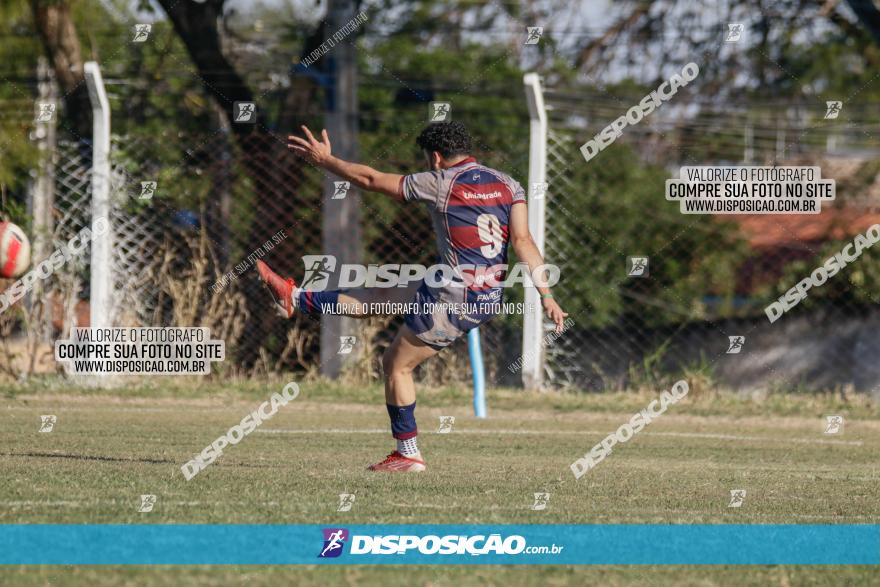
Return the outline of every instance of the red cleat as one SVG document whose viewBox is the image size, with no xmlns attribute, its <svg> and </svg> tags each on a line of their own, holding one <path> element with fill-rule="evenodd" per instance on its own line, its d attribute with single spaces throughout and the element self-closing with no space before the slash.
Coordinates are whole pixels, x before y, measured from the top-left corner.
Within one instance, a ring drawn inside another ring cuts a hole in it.
<svg viewBox="0 0 880 587">
<path fill-rule="evenodd" d="M 295 281 L 291 278 L 284 278 L 274 272 L 267 264 L 260 260 L 257 260 L 256 265 L 260 280 L 267 286 L 280 313 L 288 319 L 292 317 L 293 313 L 293 306 L 292 297 L 293 291 L 296 287 Z"/>
<path fill-rule="evenodd" d="M 426 465 L 424 461 L 404 456 L 399 451 L 395 451 L 390 454 L 382 461 L 368 467 L 368 470 L 382 472 L 422 472 L 426 470 Z"/>
</svg>

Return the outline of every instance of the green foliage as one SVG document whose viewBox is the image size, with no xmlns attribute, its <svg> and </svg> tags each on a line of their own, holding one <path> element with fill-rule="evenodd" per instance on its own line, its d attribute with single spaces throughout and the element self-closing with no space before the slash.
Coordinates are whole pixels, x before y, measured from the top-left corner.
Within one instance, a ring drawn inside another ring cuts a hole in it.
<svg viewBox="0 0 880 587">
<path fill-rule="evenodd" d="M 664 169 L 641 162 L 627 145 L 614 144 L 587 164 L 571 142 L 564 150 L 569 154 L 567 171 L 551 180 L 548 189 L 550 260 L 562 265 L 562 280 L 558 289 L 574 308 L 588 309 L 579 322 L 602 327 L 623 316 L 633 324 L 658 325 L 703 318 L 707 313 L 704 298 L 709 295 L 723 299 L 721 312 L 729 314 L 736 281 L 734 273 L 748 254 L 747 245 L 737 233 L 735 225 L 705 216 L 682 216 L 677 206 L 664 199 L 664 183 L 668 173 Z M 649 277 L 645 279 L 627 277 L 627 258 L 631 256 L 649 256 Z M 560 227 L 568 227 L 568 232 L 560 232 Z M 553 221 L 562 214 L 568 218 Z"/>
<path fill-rule="evenodd" d="M 415 144 L 415 138 L 428 121 L 430 101 L 451 102 L 453 119 L 466 123 L 475 140 L 475 155 L 481 162 L 504 170 L 523 183 L 527 181 L 528 126 L 520 72 L 501 49 L 474 45 L 459 53 L 453 53 L 442 47 L 425 47 L 413 36 L 390 36 L 370 48 L 369 59 L 363 58 L 360 65 L 363 76 L 359 90 L 360 108 L 360 149 L 362 162 L 390 172 L 411 173 L 426 170 L 424 157 Z M 366 200 L 365 248 L 370 262 L 386 261 L 434 263 L 436 252 L 428 217 L 421 206 L 402 205 L 368 193 Z M 389 258 L 388 253 L 395 250 L 406 252 L 407 258 Z M 400 232 L 389 234 L 389 226 Z"/>
<path fill-rule="evenodd" d="M 800 303 L 805 309 L 814 308 L 821 304 L 827 305 L 832 302 L 835 307 L 857 307 L 880 302 L 880 249 L 872 247 L 863 249 L 861 255 L 820 286 L 809 289 L 807 298 Z M 802 280 L 810 276 L 815 269 L 823 265 L 826 260 L 832 257 L 854 241 L 852 239 L 827 242 L 815 249 L 814 255 L 807 259 L 796 260 L 786 265 L 783 273 L 768 297 L 778 298 Z"/>
<path fill-rule="evenodd" d="M 587 164 L 577 150 L 579 137 L 573 136 L 561 154 L 566 169 L 551 178 L 548 195 L 548 260 L 563 267 L 559 295 L 582 324 L 600 327 L 619 322 L 642 326 L 656 326 L 732 314 L 736 272 L 750 252 L 732 223 L 706 216 L 685 217 L 663 195 L 668 170 L 642 162 L 621 140 Z M 413 139 L 427 122 L 428 101 L 451 101 L 453 118 L 465 122 L 476 138 L 476 157 L 527 185 L 528 123 L 522 84 L 521 49 L 478 31 L 506 12 L 517 18 L 527 18 L 518 5 L 480 6 L 456 0 L 402 4 L 388 0 L 374 12 L 359 41 L 360 160 L 386 171 L 410 173 L 424 168 Z M 140 161 L 153 161 L 162 197 L 175 206 L 199 209 L 214 188 L 209 172 L 199 164 L 220 149 L 219 116 L 178 35 L 159 11 L 148 43 L 131 44 L 129 27 L 114 20 L 99 0 L 86 0 L 72 4 L 84 53 L 99 57 L 110 94 L 115 134 L 127 137 L 115 154 L 130 173 L 141 175 Z M 866 35 L 843 37 L 831 27 L 818 42 L 803 47 L 787 39 L 773 56 L 791 77 L 825 96 L 843 96 L 860 87 L 860 98 L 877 97 L 880 86 L 871 83 L 880 60 L 880 52 Z M 258 7 L 251 14 L 271 28 L 276 38 L 267 42 L 268 31 L 232 17 L 228 54 L 264 103 L 269 126 L 279 117 L 284 89 L 264 86 L 270 73 L 284 75 L 313 27 L 287 8 Z M 396 230 L 431 234 L 425 211 L 365 194 L 364 231 L 368 261 L 388 260 L 389 251 L 405 251 L 411 262 L 432 262 L 434 247 L 428 238 L 402 244 Z M 32 118 L 33 95 L 20 84 L 0 84 L 0 104 L 19 115 L 0 117 L 0 185 L 20 194 L 37 159 L 28 137 Z M 41 47 L 32 32 L 30 9 L 25 1 L 0 6 L 0 30 L 9 42 L 0 43 L 5 75 L 32 76 Z M 870 262 L 870 253 L 816 295 L 866 301 L 880 280 L 880 267 Z M 542 73 L 569 93 L 588 90 L 558 55 L 543 65 Z M 627 256 L 650 255 L 650 279 L 626 277 Z M 740 155 L 714 146 L 711 131 L 690 140 L 705 146 L 706 159 L 727 160 Z M 270 45 L 271 59 L 245 62 L 235 43 Z M 235 164 L 233 192 L 240 202 L 252 197 L 252 180 Z M 604 92 L 642 95 L 652 89 L 625 79 Z M 791 263 L 782 282 L 790 285 L 819 263 Z M 236 233 L 246 234 L 251 218 L 246 211 L 232 219 Z M 766 90 L 778 93 L 802 91 L 770 80 Z M 380 32 L 379 21 L 393 10 L 400 17 Z M 873 166 L 855 180 L 869 183 L 876 171 Z M 840 246 L 833 243 L 816 256 L 824 259 Z M 521 300 L 521 289 L 507 292 L 510 301 Z M 721 301 L 720 306 L 706 307 L 707 295 Z M 129 10 L 124 2 L 113 0 L 117 10 Z M 316 92 L 315 109 L 320 108 L 321 91 Z M 303 183 L 316 186 L 317 174 Z"/>
<path fill-rule="evenodd" d="M 749 253 L 733 224 L 704 217 L 685 217 L 663 197 L 667 170 L 644 163 L 626 146 L 615 144 L 589 163 L 585 162 L 572 139 L 563 150 L 565 165 L 551 166 L 548 195 L 548 260 L 562 267 L 559 297 L 582 325 L 605 326 L 624 316 L 651 324 L 675 323 L 706 316 L 705 298 L 708 294 L 722 299 L 721 312 L 731 313 L 736 269 Z M 476 137 L 478 159 L 510 174 L 525 186 L 528 180 L 528 120 L 522 83 L 522 73 L 511 56 L 499 48 L 474 44 L 455 54 L 444 47 L 425 47 L 412 36 L 398 35 L 371 46 L 370 59 L 361 66 L 371 74 L 361 88 L 361 159 L 382 169 L 409 173 L 423 167 L 413 139 L 427 120 L 428 101 L 451 101 L 453 118 L 464 122 Z M 652 253 L 650 280 L 626 279 L 626 257 Z M 384 216 L 393 219 L 411 216 L 392 202 L 370 201 Z M 383 237 L 384 227 L 375 224 L 365 232 L 367 239 Z M 504 294 L 508 301 L 521 301 L 522 289 L 516 287 Z M 653 311 L 645 312 L 644 299 L 654 300 Z"/>
<path fill-rule="evenodd" d="M 29 140 L 34 114 L 34 99 L 27 81 L 35 73 L 40 47 L 39 42 L 32 34 L 28 34 L 31 24 L 30 9 L 27 2 L 2 2 L 0 6 L 0 86 L 0 191 L 3 195 L 3 213 L 12 216 L 12 196 L 25 188 L 29 175 L 28 171 L 36 165 L 38 155 L 34 146 Z M 21 222 L 23 218 L 14 218 L 16 222 Z"/>
</svg>

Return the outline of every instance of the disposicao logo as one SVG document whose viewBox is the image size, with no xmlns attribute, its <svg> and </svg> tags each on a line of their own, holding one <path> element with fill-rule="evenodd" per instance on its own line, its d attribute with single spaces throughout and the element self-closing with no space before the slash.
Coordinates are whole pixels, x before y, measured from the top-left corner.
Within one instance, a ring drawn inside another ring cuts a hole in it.
<svg viewBox="0 0 880 587">
<path fill-rule="evenodd" d="M 410 555 L 469 555 L 474 557 L 489 555 L 558 555 L 564 550 L 564 545 L 528 545 L 524 536 L 516 534 L 504 536 L 498 533 L 471 535 L 441 535 L 437 534 L 421 535 L 410 534 L 370 535 L 350 534 L 348 530 L 343 528 L 323 528 L 323 547 L 317 558 L 333 558 L 341 556 L 348 542 L 348 555 L 389 555 L 393 556 Z"/>
<path fill-rule="evenodd" d="M 322 550 L 318 556 L 321 558 L 333 558 L 338 557 L 342 554 L 344 544 L 349 536 L 349 530 L 340 528 L 330 528 L 328 529 L 323 529 L 324 540 Z"/>
</svg>

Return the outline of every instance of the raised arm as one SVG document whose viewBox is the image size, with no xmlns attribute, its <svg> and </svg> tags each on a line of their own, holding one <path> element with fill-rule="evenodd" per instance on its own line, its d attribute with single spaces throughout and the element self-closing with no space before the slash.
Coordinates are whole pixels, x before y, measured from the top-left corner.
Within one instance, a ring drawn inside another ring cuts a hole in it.
<svg viewBox="0 0 880 587">
<path fill-rule="evenodd" d="M 510 244 L 513 248 L 519 260 L 524 262 L 528 265 L 530 273 L 534 275 L 535 269 L 544 264 L 544 260 L 529 231 L 527 207 L 525 204 L 516 204 L 512 206 L 510 222 Z M 549 287 L 535 284 L 541 296 L 542 306 L 549 319 L 555 323 L 557 333 L 562 332 L 564 319 L 568 316 L 553 298 Z"/>
<path fill-rule="evenodd" d="M 403 196 L 400 190 L 401 175 L 380 172 L 366 165 L 348 162 L 333 156 L 331 152 L 331 146 L 326 129 L 321 132 L 322 140 L 317 140 L 306 126 L 302 126 L 305 138 L 294 135 L 288 135 L 288 147 L 299 154 L 312 163 L 344 179 L 365 190 L 382 193 L 401 201 Z"/>
</svg>

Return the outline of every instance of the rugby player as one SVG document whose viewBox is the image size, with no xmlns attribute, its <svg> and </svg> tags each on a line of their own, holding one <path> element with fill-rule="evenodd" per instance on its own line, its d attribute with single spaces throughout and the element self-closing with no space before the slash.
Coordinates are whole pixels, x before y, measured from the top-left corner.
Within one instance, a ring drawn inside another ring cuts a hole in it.
<svg viewBox="0 0 880 587">
<path fill-rule="evenodd" d="M 504 173 L 479 164 L 470 154 L 472 147 L 471 137 L 462 122 L 430 123 L 415 140 L 424 153 L 428 171 L 404 176 L 392 173 L 383 173 L 365 165 L 345 161 L 333 156 L 327 131 L 322 131 L 320 141 L 303 125 L 303 137 L 290 135 L 288 146 L 311 163 L 365 190 L 381 193 L 401 202 L 419 202 L 428 206 L 435 232 L 440 263 L 452 268 L 463 266 L 486 268 L 507 263 L 508 245 L 512 245 L 519 260 L 526 263 L 532 275 L 544 261 L 529 232 L 525 194 L 521 185 Z M 396 472 L 418 472 L 427 469 L 417 444 L 416 395 L 412 373 L 417 366 L 442 350 L 468 331 L 490 321 L 497 313 L 458 313 L 442 309 L 443 304 L 452 305 L 471 304 L 475 307 L 499 307 L 502 293 L 497 281 L 464 280 L 435 288 L 424 281 L 410 288 L 359 288 L 331 291 L 311 291 L 299 288 L 294 280 L 277 275 L 263 261 L 257 261 L 259 277 L 270 288 L 280 313 L 289 319 L 294 312 L 339 314 L 362 318 L 385 303 L 411 302 L 413 307 L 442 307 L 432 313 L 416 311 L 407 313 L 403 324 L 383 356 L 386 406 L 397 448 L 383 460 L 369 467 L 373 471 Z M 555 301 L 549 288 L 538 285 L 543 308 L 560 333 L 566 314 Z"/>
</svg>

